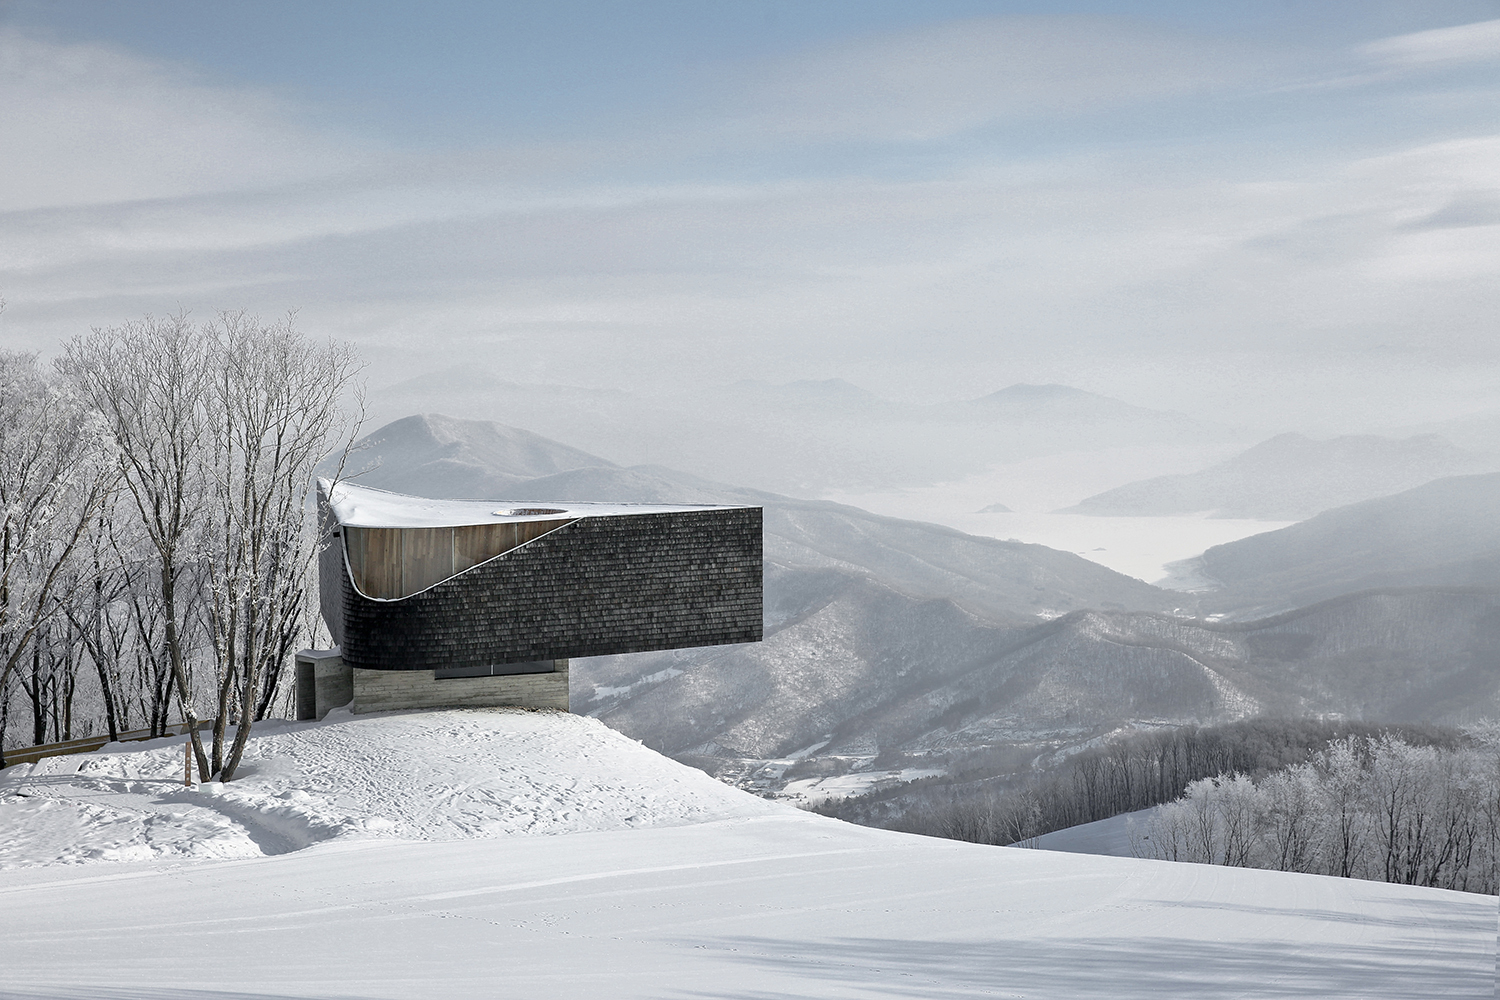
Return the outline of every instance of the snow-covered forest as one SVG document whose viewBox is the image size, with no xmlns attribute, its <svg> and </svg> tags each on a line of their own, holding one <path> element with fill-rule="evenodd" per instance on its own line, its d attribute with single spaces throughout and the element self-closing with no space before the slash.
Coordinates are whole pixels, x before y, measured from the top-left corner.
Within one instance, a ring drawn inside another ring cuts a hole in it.
<svg viewBox="0 0 1500 1000">
<path fill-rule="evenodd" d="M 73 338 L 49 370 L 30 354 L 0 351 L 0 724 L 0 742 L 11 747 L 138 730 L 159 734 L 179 719 L 192 726 L 197 765 L 202 774 L 233 778 L 252 721 L 283 713 L 289 655 L 314 637 L 316 600 L 308 600 L 315 537 L 307 497 L 316 465 L 331 453 L 346 450 L 357 428 L 359 361 L 346 345 L 314 343 L 297 331 L 290 317 L 270 324 L 246 313 L 226 313 L 200 324 L 183 315 L 144 319 Z M 195 727 L 199 719 L 213 722 L 205 739 Z"/>
<path fill-rule="evenodd" d="M 814 811 L 859 823 L 977 843 L 1028 845 L 1046 834 L 1130 813 L 1144 816 L 1143 825 L 1132 816 L 1133 851 L 1139 857 L 1335 875 L 1495 894 L 1495 859 L 1500 856 L 1500 743 L 1491 725 L 1458 730 L 1426 726 L 1255 719 L 1218 727 L 1181 727 L 1120 736 L 1015 780 L 1012 764 L 975 755 L 948 774 L 849 798 L 816 803 Z"/>
<path fill-rule="evenodd" d="M 1244 773 L 1228 773 L 1191 782 L 1182 798 L 1155 810 L 1136 842 L 1141 857 L 1341 876 L 1495 894 L 1500 826 L 1500 742 L 1491 728 L 1456 746 L 1413 745 L 1394 734 L 1336 740 L 1303 762 L 1254 780 Z"/>
</svg>

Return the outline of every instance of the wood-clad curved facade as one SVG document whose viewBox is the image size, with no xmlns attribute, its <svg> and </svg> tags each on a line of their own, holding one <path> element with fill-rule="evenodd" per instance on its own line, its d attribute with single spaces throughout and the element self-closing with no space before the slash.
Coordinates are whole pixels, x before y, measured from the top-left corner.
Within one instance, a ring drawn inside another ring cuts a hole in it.
<svg viewBox="0 0 1500 1000">
<path fill-rule="evenodd" d="M 391 528 L 363 527 L 343 527 L 342 537 L 350 575 L 356 591 L 369 598 L 392 600 L 412 596 L 479 564 L 518 547 L 568 523 L 568 519 L 463 526 Z"/>
<path fill-rule="evenodd" d="M 348 667 L 358 671 L 434 671 L 437 677 L 531 672 L 544 664 L 576 657 L 756 641 L 762 637 L 762 513 L 759 507 L 675 507 L 561 503 L 558 510 L 496 510 L 491 524 L 436 524 L 403 522 L 398 508 L 383 527 L 377 515 L 340 518 L 339 505 L 322 496 L 326 541 L 319 560 L 323 615 Z M 402 499 L 386 493 L 377 498 L 388 509 Z M 424 516 L 441 519 L 448 512 L 436 507 Z M 453 516 L 474 518 L 474 510 L 463 509 Z"/>
</svg>

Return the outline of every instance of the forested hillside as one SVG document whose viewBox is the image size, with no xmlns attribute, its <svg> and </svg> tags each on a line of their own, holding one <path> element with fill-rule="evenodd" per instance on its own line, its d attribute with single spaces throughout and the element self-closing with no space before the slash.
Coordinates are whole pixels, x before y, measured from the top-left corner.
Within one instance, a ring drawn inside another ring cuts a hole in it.
<svg viewBox="0 0 1500 1000">
<path fill-rule="evenodd" d="M 992 755 L 976 754 L 958 763 L 950 774 L 849 798 L 830 798 L 812 805 L 814 811 L 859 823 L 979 843 L 1027 845 L 1046 833 L 1131 813 L 1130 839 L 1137 857 L 1315 873 L 1496 893 L 1495 851 L 1499 843 L 1500 748 L 1492 726 L 1465 732 L 1428 726 L 1395 726 L 1303 720 L 1260 719 L 1211 728 L 1188 727 L 1116 737 L 1047 766 L 1012 774 Z"/>
</svg>

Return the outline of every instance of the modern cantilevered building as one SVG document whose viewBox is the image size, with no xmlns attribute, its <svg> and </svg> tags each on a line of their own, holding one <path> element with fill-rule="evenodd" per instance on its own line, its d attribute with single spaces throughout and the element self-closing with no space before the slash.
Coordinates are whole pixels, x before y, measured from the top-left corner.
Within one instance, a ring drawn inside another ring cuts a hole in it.
<svg viewBox="0 0 1500 1000">
<path fill-rule="evenodd" d="M 762 511 L 759 507 L 601 503 L 512 504 L 501 501 L 431 500 L 323 480 L 318 490 L 323 538 L 319 566 L 321 612 L 338 649 L 298 654 L 298 716 L 319 719 L 332 707 L 349 704 L 354 712 L 421 707 L 511 705 L 568 709 L 568 661 L 574 657 L 759 641 L 762 636 Z"/>
</svg>

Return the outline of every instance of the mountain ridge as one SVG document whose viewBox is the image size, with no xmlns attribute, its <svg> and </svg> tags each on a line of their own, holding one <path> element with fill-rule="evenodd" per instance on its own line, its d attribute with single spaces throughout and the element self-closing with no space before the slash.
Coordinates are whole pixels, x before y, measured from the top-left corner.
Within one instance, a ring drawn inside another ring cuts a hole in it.
<svg viewBox="0 0 1500 1000">
<path fill-rule="evenodd" d="M 1308 604 L 1340 593 L 1407 583 L 1434 586 L 1486 586 L 1500 584 L 1500 472 L 1444 478 L 1402 492 L 1326 511 L 1298 524 L 1210 548 L 1194 562 L 1196 571 L 1219 588 L 1198 595 L 1202 606 L 1239 615 L 1263 613 Z"/>
<path fill-rule="evenodd" d="M 1401 440 L 1354 434 L 1318 442 L 1299 434 L 1287 433 L 1270 438 L 1231 458 L 1195 473 L 1156 477 L 1129 483 L 1087 498 L 1061 512 L 1101 516 L 1156 516 L 1206 513 L 1213 517 L 1300 521 L 1325 510 L 1410 489 L 1439 478 L 1483 470 L 1485 463 L 1476 455 L 1462 450 L 1436 434 L 1417 435 Z"/>
</svg>

